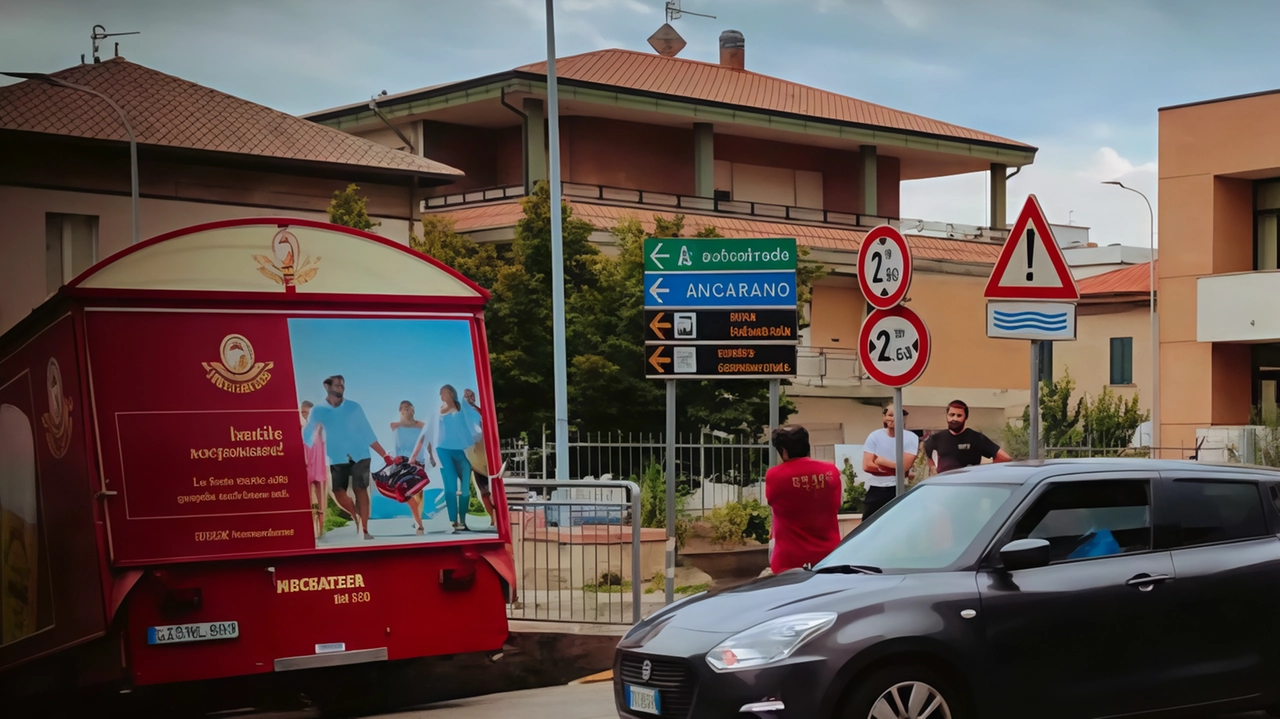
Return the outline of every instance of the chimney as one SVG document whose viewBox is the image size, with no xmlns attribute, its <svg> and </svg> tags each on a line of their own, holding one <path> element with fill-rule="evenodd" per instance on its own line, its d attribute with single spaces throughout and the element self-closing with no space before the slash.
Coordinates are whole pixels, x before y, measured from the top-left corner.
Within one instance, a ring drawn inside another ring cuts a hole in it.
<svg viewBox="0 0 1280 719">
<path fill-rule="evenodd" d="M 739 70 L 745 70 L 745 40 L 743 34 L 736 30 L 726 30 L 719 36 L 720 52 L 720 65 Z"/>
</svg>

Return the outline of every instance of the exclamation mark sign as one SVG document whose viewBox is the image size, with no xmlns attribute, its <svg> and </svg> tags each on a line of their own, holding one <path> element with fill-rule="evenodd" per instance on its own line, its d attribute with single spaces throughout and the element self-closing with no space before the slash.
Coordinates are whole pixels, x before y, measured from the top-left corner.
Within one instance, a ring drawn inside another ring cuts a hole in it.
<svg viewBox="0 0 1280 719">
<path fill-rule="evenodd" d="M 1027 263 L 1026 282 L 1033 282 L 1033 265 L 1035 242 L 1035 230 L 1028 227 L 1026 246 Z"/>
</svg>

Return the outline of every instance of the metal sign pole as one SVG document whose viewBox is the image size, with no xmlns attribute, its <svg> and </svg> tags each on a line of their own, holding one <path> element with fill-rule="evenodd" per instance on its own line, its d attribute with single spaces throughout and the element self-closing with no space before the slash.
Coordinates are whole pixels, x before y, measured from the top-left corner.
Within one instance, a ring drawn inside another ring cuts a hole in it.
<svg viewBox="0 0 1280 719">
<path fill-rule="evenodd" d="M 675 459 L 676 445 L 676 380 L 666 380 L 666 387 L 666 506 L 665 519 L 667 539 L 665 566 L 665 600 L 668 605 L 674 601 L 675 585 L 674 579 L 676 547 L 676 463 Z M 638 581 L 638 568 L 633 568 L 633 581 Z"/>
<path fill-rule="evenodd" d="M 1029 343 L 1031 348 L 1030 367 L 1029 439 L 1028 458 L 1033 459 L 1040 459 L 1040 384 L 1039 380 L 1040 372 L 1040 341 L 1033 340 Z"/>
<path fill-rule="evenodd" d="M 568 435 L 566 321 L 565 316 L 565 290 L 560 173 L 560 156 L 553 0 L 546 0 L 547 64 L 547 98 L 548 108 L 550 211 L 552 243 L 553 359 L 556 463 L 556 478 L 562 480 L 569 479 Z"/>
<path fill-rule="evenodd" d="M 907 469 L 904 465 L 904 438 L 905 426 L 902 389 L 895 386 L 893 395 L 894 409 L 895 470 L 896 478 L 896 496 L 900 496 L 905 491 L 905 481 Z"/>
<path fill-rule="evenodd" d="M 779 427 L 779 392 L 780 384 L 779 380 L 774 379 L 769 381 L 769 431 L 770 457 L 770 466 L 778 465 L 778 455 L 776 450 L 772 446 L 772 438 L 773 432 Z"/>
</svg>

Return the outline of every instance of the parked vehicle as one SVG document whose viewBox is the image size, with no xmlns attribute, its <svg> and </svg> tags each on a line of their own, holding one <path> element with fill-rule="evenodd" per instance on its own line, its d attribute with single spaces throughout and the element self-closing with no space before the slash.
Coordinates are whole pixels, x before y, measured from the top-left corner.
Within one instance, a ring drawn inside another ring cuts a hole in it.
<svg viewBox="0 0 1280 719">
<path fill-rule="evenodd" d="M 3 513 L 0 696 L 13 699 L 95 685 L 121 690 L 209 679 L 337 667 L 351 674 L 398 659 L 499 651 L 507 635 L 506 604 L 515 580 L 501 477 L 492 478 L 497 527 L 484 516 L 459 529 L 443 512 L 448 500 L 464 500 L 473 479 L 460 441 L 498 468 L 498 439 L 483 322 L 485 291 L 436 261 L 379 236 L 310 220 L 255 218 L 192 227 L 132 246 L 87 270 L 0 338 L 0 509 Z M 370 489 L 370 474 L 411 449 L 420 435 L 451 438 L 424 443 L 431 481 L 423 495 L 386 496 Z M 443 486 L 418 515 L 441 509 L 423 528 L 411 518 L 422 497 Z M 354 500 L 357 518 L 329 507 Z M 454 482 L 441 477 L 440 463 L 451 462 Z M 427 431 L 449 421 L 448 431 Z"/>
<path fill-rule="evenodd" d="M 620 644 L 615 659 L 615 701 L 625 717 L 842 717 L 847 719 L 1152 716 L 1194 707 L 1200 715 L 1280 707 L 1280 471 L 1168 461 L 1103 459 L 985 465 L 938 475 L 896 499 L 814 567 L 790 571 L 724 592 L 697 595 L 659 611 L 630 631 Z"/>
</svg>

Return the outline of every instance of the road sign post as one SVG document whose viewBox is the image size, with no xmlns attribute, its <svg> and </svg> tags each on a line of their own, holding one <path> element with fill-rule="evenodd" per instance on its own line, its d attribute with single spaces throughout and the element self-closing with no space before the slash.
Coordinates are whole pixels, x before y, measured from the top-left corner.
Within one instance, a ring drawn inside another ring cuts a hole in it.
<svg viewBox="0 0 1280 719">
<path fill-rule="evenodd" d="M 709 239 L 647 238 L 644 243 L 645 376 L 665 381 L 667 391 L 666 440 L 667 511 L 666 602 L 674 600 L 676 439 L 676 381 L 683 379 L 769 379 L 769 432 L 778 425 L 779 381 L 796 375 L 798 324 L 796 275 L 797 249 L 795 238 Z"/>
<path fill-rule="evenodd" d="M 1040 374 L 1040 346 L 1042 342 L 1071 341 L 1076 338 L 1076 303 L 1079 293 L 1069 267 L 1053 235 L 1052 230 L 1035 195 L 1029 195 L 992 270 L 984 294 L 987 300 L 987 337 L 992 338 L 1030 340 L 1030 352 L 1028 452 L 1031 459 L 1040 458 Z"/>
<path fill-rule="evenodd" d="M 912 276 L 912 258 L 909 246 L 900 232 L 891 226 L 883 225 L 873 229 L 865 237 L 859 251 L 857 270 L 860 288 L 867 302 L 874 308 L 864 321 L 859 335 L 858 354 L 863 371 L 876 381 L 893 388 L 896 495 L 904 492 L 907 469 L 904 465 L 904 450 L 905 414 L 902 388 L 916 381 L 927 367 L 931 351 L 928 331 L 922 319 L 901 303 L 906 302 Z"/>
</svg>

